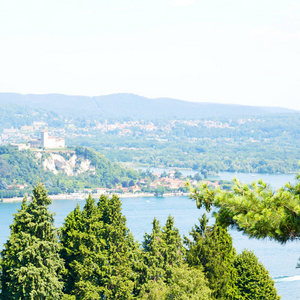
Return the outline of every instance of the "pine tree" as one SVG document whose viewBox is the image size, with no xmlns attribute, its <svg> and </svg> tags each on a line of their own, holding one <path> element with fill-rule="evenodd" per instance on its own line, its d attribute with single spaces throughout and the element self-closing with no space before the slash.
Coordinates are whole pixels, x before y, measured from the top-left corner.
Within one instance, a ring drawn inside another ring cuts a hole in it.
<svg viewBox="0 0 300 300">
<path fill-rule="evenodd" d="M 105 262 L 103 251 L 105 241 L 101 238 L 103 234 L 103 223 L 101 220 L 101 214 L 96 205 L 90 194 L 82 211 L 80 209 L 78 205 L 75 210 L 68 215 L 61 230 L 61 238 L 62 248 L 61 255 L 65 260 L 67 272 L 65 276 L 66 287 L 65 292 L 66 294 L 75 295 L 77 299 L 99 299 L 104 290 L 100 283 L 104 274 L 102 268 Z"/>
<path fill-rule="evenodd" d="M 165 260 L 167 249 L 166 244 L 163 238 L 163 233 L 159 224 L 159 222 L 155 217 L 153 221 L 152 234 L 145 234 L 143 243 L 144 257 L 144 262 L 146 267 L 144 270 L 144 275 L 143 282 L 146 283 L 150 280 L 157 281 L 161 279 L 164 281 L 166 273 L 165 266 Z"/>
<path fill-rule="evenodd" d="M 102 238 L 105 242 L 104 250 L 106 262 L 105 266 L 103 266 L 103 270 L 105 273 L 101 283 L 104 287 L 103 295 L 105 299 L 131 299 L 133 295 L 134 284 L 133 279 L 133 264 L 131 252 L 132 241 L 132 237 L 126 225 L 126 218 L 122 215 L 121 208 L 121 199 L 114 194 L 110 200 L 107 196 L 102 195 L 99 200 L 98 205 L 98 210 L 100 210 L 102 214 L 101 220 L 103 223 L 103 233 Z"/>
<path fill-rule="evenodd" d="M 179 266 L 183 263 L 185 254 L 185 248 L 184 248 L 182 243 L 182 239 L 177 228 L 174 227 L 174 218 L 169 215 L 168 220 L 167 218 L 166 224 L 163 228 L 163 232 L 162 237 L 166 245 L 167 249 L 166 255 L 165 258 L 165 263 L 166 267 L 171 266 L 171 267 L 175 266 Z"/>
<path fill-rule="evenodd" d="M 280 299 L 274 286 L 274 281 L 270 278 L 269 273 L 264 267 L 258 260 L 254 253 L 250 251 L 244 250 L 241 254 L 237 256 L 234 262 L 234 265 L 237 271 L 237 280 L 236 284 L 238 288 L 243 299 L 253 299 L 274 300 L 278 300 Z"/>
<path fill-rule="evenodd" d="M 121 212 L 121 202 L 119 198 L 114 196 L 110 199 L 105 196 L 101 196 L 97 205 L 90 195 L 87 200 L 82 212 L 78 206 L 66 219 L 64 225 L 61 231 L 62 235 L 62 255 L 66 262 L 66 266 L 67 272 L 65 278 L 67 294 L 76 295 L 76 299 L 129 299 L 133 297 L 134 283 L 135 276 L 132 259 L 136 256 L 132 251 L 131 247 L 135 248 L 136 245 L 126 226 L 126 219 Z"/>
<path fill-rule="evenodd" d="M 1 295 L 2 299 L 28 299 L 32 300 L 39 299 L 60 299 L 63 295 L 62 291 L 63 285 L 60 280 L 63 267 L 63 261 L 59 255 L 59 245 L 53 223 L 53 214 L 49 213 L 47 205 L 51 204 L 51 200 L 48 196 L 43 184 L 39 183 L 33 190 L 32 200 L 28 205 L 26 198 L 23 201 L 21 209 L 14 216 L 14 222 L 11 226 L 11 234 L 1 253 L 2 261 L 1 259 L 2 273 L 1 277 L 2 285 L 2 290 Z"/>
<path fill-rule="evenodd" d="M 211 227 L 207 225 L 208 220 L 204 214 L 200 222 L 200 226 L 195 226 L 191 233 L 194 239 L 192 242 L 186 238 L 186 243 L 189 247 L 187 259 L 190 266 L 203 268 L 206 276 L 209 282 L 209 286 L 213 292 L 213 296 L 217 299 L 238 299 L 239 292 L 235 285 L 237 273 L 233 265 L 235 257 L 235 250 L 232 245 L 232 239 L 226 230 L 216 224 Z"/>
<path fill-rule="evenodd" d="M 207 281 L 202 271 L 196 268 L 189 268 L 186 263 L 179 267 L 175 267 L 172 273 L 172 279 L 165 283 L 161 278 L 157 281 L 150 281 L 147 285 L 147 289 L 143 289 L 139 295 L 139 299 L 164 300 L 170 300 L 174 299 L 181 300 L 211 300 L 211 291 L 208 286 Z"/>
<path fill-rule="evenodd" d="M 243 184 L 236 179 L 234 181 L 234 188 L 229 191 L 218 188 L 209 188 L 206 184 L 202 184 L 196 189 L 190 189 L 191 193 L 190 198 L 195 200 L 199 209 L 203 207 L 209 212 L 213 206 L 219 207 L 217 218 L 219 223 L 226 227 L 230 225 L 239 229 L 248 235 L 259 239 L 264 238 L 269 238 L 277 241 L 283 243 L 294 240 L 298 240 L 300 236 L 300 221 L 299 217 L 300 213 L 299 199 L 300 195 L 300 172 L 297 176 L 297 181 L 295 185 L 288 183 L 283 187 L 274 192 L 267 183 L 260 180 L 249 185 Z"/>
<path fill-rule="evenodd" d="M 152 234 L 145 234 L 144 243 L 143 242 L 145 264 L 144 277 L 145 283 L 140 292 L 139 297 L 143 299 L 210 299 L 211 292 L 201 268 L 190 268 L 185 261 L 185 250 L 178 229 L 174 227 L 174 220 L 170 215 L 162 231 L 156 218 L 153 222 Z"/>
<path fill-rule="evenodd" d="M 77 279 L 71 264 L 80 256 L 80 251 L 81 239 L 82 235 L 80 234 L 82 229 L 83 223 L 81 210 L 79 205 L 77 204 L 75 209 L 66 217 L 64 225 L 61 229 L 61 242 L 62 246 L 61 251 L 61 255 L 64 259 L 66 268 L 64 275 L 65 286 L 64 290 L 68 293 L 74 290 L 74 286 L 77 280 Z"/>
<path fill-rule="evenodd" d="M 144 283 L 142 290 L 142 295 L 150 295 L 153 291 L 151 293 L 152 286 L 156 284 L 152 282 L 162 283 L 160 282 L 168 283 L 173 282 L 173 274 L 176 268 L 181 267 L 184 263 L 185 248 L 183 246 L 181 237 L 180 237 L 178 229 L 174 227 L 174 219 L 170 216 L 169 216 L 163 229 L 160 228 L 159 221 L 154 217 L 152 232 L 151 234 L 145 234 L 143 244 L 144 264 L 144 268 L 141 272 L 142 280 L 140 281 Z"/>
</svg>

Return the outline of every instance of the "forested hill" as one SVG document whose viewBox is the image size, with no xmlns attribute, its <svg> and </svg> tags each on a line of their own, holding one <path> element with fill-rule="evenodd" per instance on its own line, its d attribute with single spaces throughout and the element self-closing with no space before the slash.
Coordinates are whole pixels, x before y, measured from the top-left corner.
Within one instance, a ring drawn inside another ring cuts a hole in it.
<svg viewBox="0 0 300 300">
<path fill-rule="evenodd" d="M 20 193 L 24 193 L 24 189 L 31 189 L 39 180 L 45 183 L 50 193 L 71 192 L 85 188 L 110 188 L 114 187 L 116 183 L 123 181 L 137 180 L 139 173 L 131 169 L 126 169 L 111 161 L 95 150 L 79 146 L 72 150 L 56 151 L 34 151 L 28 150 L 24 151 L 20 151 L 11 146 L 0 146 L 0 195 L 3 196 L 7 192 L 11 190 L 17 190 L 21 188 Z"/>
<path fill-rule="evenodd" d="M 132 94 L 114 94 L 94 97 L 80 96 L 73 96 L 58 94 L 33 95 L 33 94 L 24 95 L 13 93 L 0 93 L 0 109 L 6 108 L 8 104 L 20 106 L 30 109 L 39 109 L 65 116 L 80 116 L 81 118 L 108 119 L 124 118 L 139 119 L 178 119 L 217 118 L 223 116 L 262 116 L 280 114 L 299 113 L 299 111 L 289 109 L 274 107 L 262 107 L 209 103 L 198 103 L 166 98 L 160 98 L 152 99 Z"/>
</svg>

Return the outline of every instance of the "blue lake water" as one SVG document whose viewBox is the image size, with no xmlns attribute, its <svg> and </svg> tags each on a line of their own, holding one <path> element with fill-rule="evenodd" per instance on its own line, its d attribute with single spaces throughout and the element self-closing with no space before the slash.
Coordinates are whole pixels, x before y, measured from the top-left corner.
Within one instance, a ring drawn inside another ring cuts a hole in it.
<svg viewBox="0 0 300 300">
<path fill-rule="evenodd" d="M 127 224 L 130 229 L 136 238 L 141 241 L 145 232 L 151 232 L 151 223 L 154 217 L 160 220 L 162 226 L 170 213 L 175 218 L 175 226 L 180 229 L 181 234 L 188 235 L 191 228 L 197 221 L 204 211 L 196 209 L 195 203 L 187 197 L 177 196 L 158 198 L 153 197 L 137 198 L 125 198 L 122 200 L 123 204 L 123 212 L 127 219 Z M 291 300 L 300 298 L 300 269 L 295 269 L 300 255 L 299 246 L 298 242 L 294 242 L 283 245 L 272 241 L 251 239 L 237 231 L 231 230 L 234 245 L 239 253 L 246 248 L 253 251 L 269 271 L 276 283 L 276 287 L 283 300 Z M 289 181 L 294 182 L 294 175 L 261 175 L 223 173 L 219 179 L 229 180 L 236 175 L 241 181 L 248 182 L 261 178 L 269 183 L 275 189 Z M 20 203 L 0 203 L 0 244 L 3 245 L 9 234 L 9 226 L 13 220 L 13 215 L 20 206 Z M 77 200 L 55 200 L 50 207 L 51 211 L 56 213 L 55 220 L 55 225 L 58 227 L 62 225 L 65 217 L 70 211 L 74 209 L 78 202 L 82 207 L 86 200 L 79 199 Z M 266 176 L 266 179 L 262 177 Z"/>
<path fill-rule="evenodd" d="M 282 186 L 288 182 L 295 183 L 295 174 L 272 174 L 250 173 L 242 173 L 236 172 L 237 173 L 228 172 L 221 172 L 216 176 L 208 176 L 207 180 L 214 180 L 212 179 L 221 180 L 231 180 L 236 177 L 239 181 L 250 184 L 252 182 L 261 179 L 266 182 L 270 184 L 270 185 L 274 190 Z M 140 169 L 145 171 L 149 170 L 152 172 L 160 174 L 164 172 L 174 171 L 176 169 L 168 168 L 136 168 L 137 170 Z M 194 176 L 198 171 L 191 170 L 187 169 L 178 169 L 184 176 Z"/>
</svg>

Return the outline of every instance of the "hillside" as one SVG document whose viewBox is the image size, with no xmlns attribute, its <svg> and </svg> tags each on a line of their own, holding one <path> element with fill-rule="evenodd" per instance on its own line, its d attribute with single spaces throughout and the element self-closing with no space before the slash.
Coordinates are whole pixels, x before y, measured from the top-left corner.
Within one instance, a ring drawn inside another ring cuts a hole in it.
<svg viewBox="0 0 300 300">
<path fill-rule="evenodd" d="M 32 95 L 34 94 L 23 95 L 12 93 L 0 93 L 0 109 L 5 107 L 7 104 L 20 106 L 33 110 L 40 110 L 70 117 L 93 118 L 98 120 L 103 119 L 115 119 L 119 118 L 140 119 L 186 119 L 209 118 L 216 118 L 224 116 L 263 116 L 275 114 L 285 114 L 299 112 L 290 109 L 271 107 L 262 107 L 209 103 L 199 103 L 167 98 L 160 98 L 152 99 L 132 94 L 115 94 L 95 97 L 79 96 L 73 96 L 58 94 Z"/>
<path fill-rule="evenodd" d="M 18 195 L 24 193 L 25 190 L 30 190 L 39 180 L 45 183 L 51 193 L 68 192 L 68 188 L 77 189 L 101 187 L 112 187 L 118 182 L 138 179 L 138 173 L 133 170 L 123 168 L 117 164 L 113 163 L 104 156 L 94 150 L 82 147 L 77 147 L 71 151 L 52 152 L 50 151 L 19 151 L 10 146 L 0 146 L 0 190 L 3 192 L 11 190 L 19 190 Z"/>
</svg>

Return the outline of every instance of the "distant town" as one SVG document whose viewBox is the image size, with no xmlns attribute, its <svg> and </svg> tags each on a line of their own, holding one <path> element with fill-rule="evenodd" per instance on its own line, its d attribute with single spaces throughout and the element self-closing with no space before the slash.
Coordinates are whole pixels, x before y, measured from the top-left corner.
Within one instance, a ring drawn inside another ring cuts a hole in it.
<svg viewBox="0 0 300 300">
<path fill-rule="evenodd" d="M 152 138 L 158 141 L 167 141 L 168 139 L 163 137 L 162 132 L 169 132 L 177 126 L 202 127 L 209 128 L 228 129 L 235 130 L 235 126 L 229 122 L 225 122 L 209 120 L 173 120 L 166 122 L 159 122 L 155 123 L 150 121 L 137 121 L 115 122 L 110 123 L 106 121 L 102 122 L 93 122 L 84 127 L 76 125 L 69 120 L 65 120 L 64 126 L 56 127 L 49 127 L 48 123 L 43 121 L 35 121 L 30 125 L 25 125 L 18 128 L 4 128 L 2 133 L 0 135 L 0 145 L 15 143 L 24 143 L 33 148 L 37 147 L 50 148 L 61 148 L 65 147 L 65 137 L 73 138 L 84 137 L 91 137 L 98 132 L 103 133 L 113 133 L 119 136 L 134 135 L 139 135 L 145 132 L 151 133 L 151 138 Z M 240 119 L 235 122 L 239 125 L 246 123 L 260 122 L 260 120 L 248 119 Z M 190 141 L 203 140 L 203 138 L 192 137 Z M 129 149 L 136 150 L 134 146 Z M 256 142 L 252 137 L 251 141 Z"/>
</svg>

